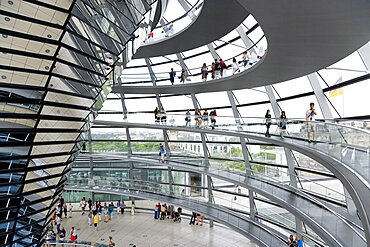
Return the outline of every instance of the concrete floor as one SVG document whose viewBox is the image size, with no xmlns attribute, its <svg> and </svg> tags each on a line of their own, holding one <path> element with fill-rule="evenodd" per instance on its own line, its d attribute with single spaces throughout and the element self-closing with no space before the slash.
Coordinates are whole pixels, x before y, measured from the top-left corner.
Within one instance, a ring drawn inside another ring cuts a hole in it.
<svg viewBox="0 0 370 247">
<path fill-rule="evenodd" d="M 93 226 L 88 226 L 88 219 L 86 215 L 82 216 L 79 212 L 74 212 L 71 219 L 63 219 L 62 224 L 65 228 L 68 236 L 72 225 L 77 229 L 79 240 L 83 240 L 107 244 L 109 236 L 112 236 L 117 246 L 122 247 L 135 245 L 138 247 L 153 247 L 176 246 L 182 247 L 189 246 L 193 247 L 197 246 L 238 247 L 255 247 L 256 245 L 240 234 L 223 226 L 216 224 L 211 229 L 206 222 L 203 226 L 197 225 L 189 225 L 189 219 L 184 217 L 181 223 L 174 222 L 168 219 L 163 221 L 154 219 L 152 213 L 141 211 L 132 216 L 127 212 L 123 215 L 115 213 L 113 219 L 107 223 L 100 222 L 98 232 L 95 231 Z"/>
</svg>

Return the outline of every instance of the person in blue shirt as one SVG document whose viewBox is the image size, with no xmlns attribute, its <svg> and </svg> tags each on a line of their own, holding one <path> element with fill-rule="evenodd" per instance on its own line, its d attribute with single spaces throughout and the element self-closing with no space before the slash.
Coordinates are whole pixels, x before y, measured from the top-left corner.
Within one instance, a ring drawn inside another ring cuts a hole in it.
<svg viewBox="0 0 370 247">
<path fill-rule="evenodd" d="M 299 247 L 303 247 L 303 242 L 298 235 L 295 237 L 296 242 L 296 246 Z"/>
<path fill-rule="evenodd" d="M 114 208 L 113 203 L 110 203 L 108 207 L 108 210 L 109 220 L 113 218 L 113 217 Z"/>
<path fill-rule="evenodd" d="M 160 162 L 163 163 L 164 163 L 165 155 L 166 151 L 165 153 L 165 149 L 163 145 L 161 143 L 160 145 Z"/>
<path fill-rule="evenodd" d="M 170 81 L 172 85 L 174 84 L 174 80 L 176 75 L 176 72 L 172 70 L 174 69 L 172 67 L 170 73 L 169 71 Z"/>
</svg>

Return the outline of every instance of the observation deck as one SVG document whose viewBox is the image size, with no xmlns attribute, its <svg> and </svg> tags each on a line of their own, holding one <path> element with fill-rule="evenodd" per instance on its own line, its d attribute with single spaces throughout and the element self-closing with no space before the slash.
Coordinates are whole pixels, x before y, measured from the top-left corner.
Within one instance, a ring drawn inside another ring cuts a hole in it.
<svg viewBox="0 0 370 247">
<path fill-rule="evenodd" d="M 243 72 L 232 76 L 211 81 L 179 85 L 153 86 L 114 86 L 112 92 L 130 94 L 175 94 L 180 92 L 186 94 L 226 91 L 258 87 L 289 80 L 315 72 L 332 64 L 347 56 L 370 40 L 370 17 L 368 13 L 370 8 L 370 2 L 365 0 L 356 1 L 346 0 L 335 1 L 333 0 L 319 3 L 310 1 L 291 2 L 273 1 L 261 1 L 255 0 L 251 1 L 239 0 L 240 5 L 244 6 L 245 10 L 253 15 L 261 27 L 267 39 L 268 48 L 264 57 L 258 64 Z M 182 39 L 180 43 L 192 43 L 197 37 L 188 40 Z M 169 54 L 164 46 L 162 50 L 162 55 Z M 147 53 L 145 57 L 150 57 L 151 53 Z M 210 22 L 202 28 L 209 27 Z M 219 18 L 223 20 L 229 18 Z"/>
</svg>

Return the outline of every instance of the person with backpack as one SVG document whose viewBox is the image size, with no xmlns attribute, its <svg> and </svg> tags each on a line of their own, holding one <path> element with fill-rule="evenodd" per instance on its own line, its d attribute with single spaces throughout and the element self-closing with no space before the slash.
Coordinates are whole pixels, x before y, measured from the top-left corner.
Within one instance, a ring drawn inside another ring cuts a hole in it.
<svg viewBox="0 0 370 247">
<path fill-rule="evenodd" d="M 221 77 L 221 66 L 217 58 L 216 58 L 214 63 L 215 79 L 220 79 Z"/>
</svg>

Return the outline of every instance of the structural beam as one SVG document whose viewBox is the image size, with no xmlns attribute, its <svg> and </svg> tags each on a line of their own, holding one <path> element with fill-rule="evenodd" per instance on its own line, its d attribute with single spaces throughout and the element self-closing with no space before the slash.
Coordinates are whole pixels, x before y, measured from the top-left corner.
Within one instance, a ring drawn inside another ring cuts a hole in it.
<svg viewBox="0 0 370 247">
<path fill-rule="evenodd" d="M 167 135 L 167 130 L 163 130 L 163 135 L 167 158 L 170 158 L 171 150 L 170 152 L 168 133 Z M 150 75 L 153 85 L 154 86 L 156 86 L 156 78 L 153 70 L 151 66 L 151 62 L 149 58 L 145 58 L 145 61 L 147 65 Z M 170 194 L 173 194 L 173 183 L 172 168 L 170 167 L 168 167 L 168 171 L 169 185 Z M 157 105 L 160 111 L 163 107 L 163 106 L 160 99 L 159 94 L 156 93 L 155 96 L 156 94 Z"/>
<path fill-rule="evenodd" d="M 370 72 L 370 44 L 369 42 L 366 44 L 358 50 L 358 52 L 368 72 Z"/>
<path fill-rule="evenodd" d="M 329 105 L 327 101 L 326 97 L 320 85 L 319 79 L 315 73 L 312 73 L 307 76 L 312 88 L 314 92 L 318 103 L 322 113 L 324 117 L 324 119 L 333 119 L 332 114 L 330 110 Z"/>
<path fill-rule="evenodd" d="M 208 167 L 210 166 L 209 159 L 209 154 L 206 141 L 206 137 L 204 133 L 200 133 L 202 144 L 203 151 L 204 157 L 204 166 Z M 208 202 L 213 203 L 214 203 L 214 200 L 212 190 L 213 183 L 211 177 L 207 175 L 206 177 L 207 183 L 207 190 Z M 191 96 L 194 108 L 200 108 L 200 107 L 196 98 L 195 94 L 191 94 Z M 210 227 L 213 227 L 213 220 L 210 220 Z"/>
<path fill-rule="evenodd" d="M 240 124 L 240 118 L 239 120 L 240 115 L 239 111 L 237 109 L 234 96 L 232 92 L 227 90 L 227 94 L 230 102 L 237 127 L 238 131 L 243 131 L 243 129 L 241 125 Z M 240 141 L 242 149 L 243 156 L 245 167 L 246 174 L 249 175 L 251 174 L 251 167 L 249 157 L 249 152 L 246 143 L 245 138 L 240 138 Z M 249 190 L 248 189 L 249 196 L 250 216 L 251 220 L 255 220 L 255 207 L 253 191 Z"/>
<path fill-rule="evenodd" d="M 295 167 L 297 167 L 292 150 L 287 148 L 284 148 L 285 155 L 286 157 L 289 174 L 290 180 L 290 185 L 296 188 L 297 188 L 297 176 L 295 171 Z M 280 114 L 279 106 L 278 105 L 271 85 L 267 85 L 269 86 L 265 86 L 265 89 L 270 101 L 275 117 L 275 118 L 279 118 Z M 302 234 L 302 221 L 297 217 L 295 217 L 296 226 L 296 230 L 297 234 Z"/>
</svg>

